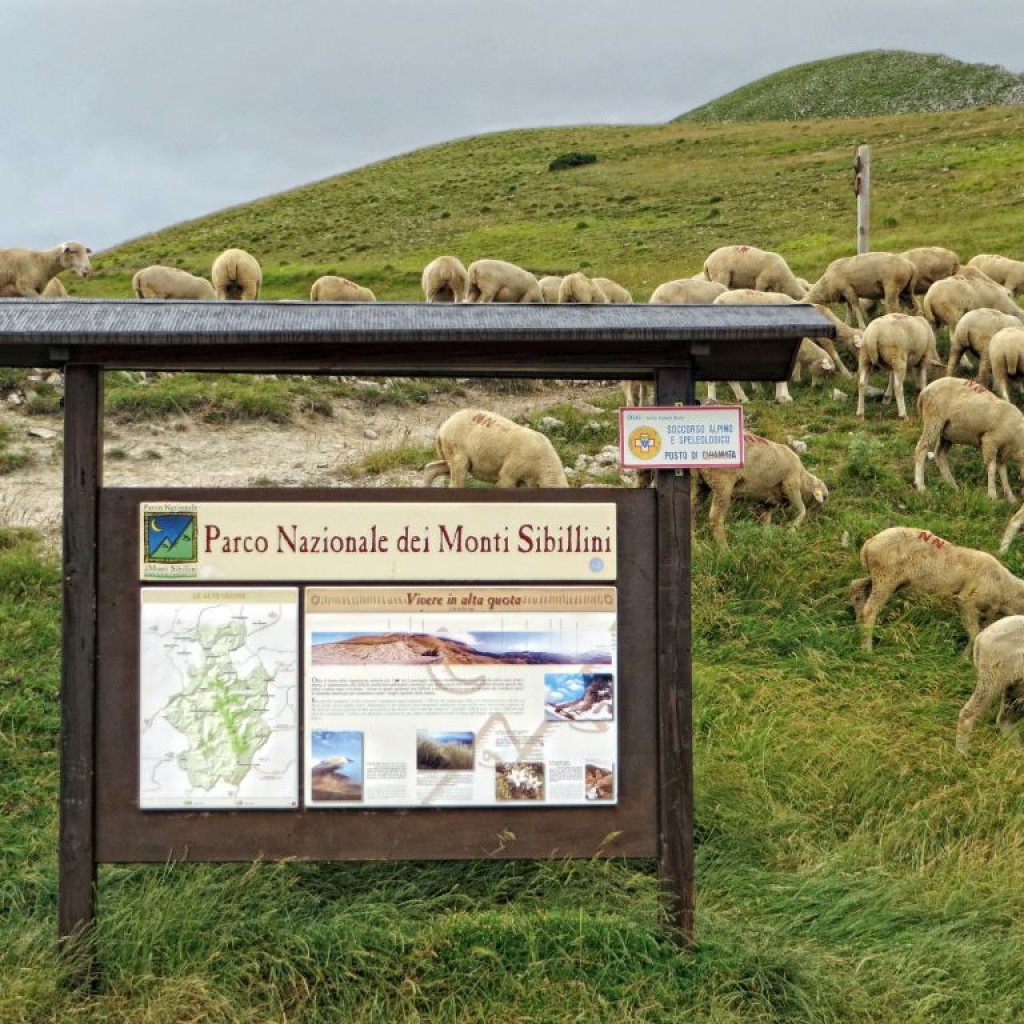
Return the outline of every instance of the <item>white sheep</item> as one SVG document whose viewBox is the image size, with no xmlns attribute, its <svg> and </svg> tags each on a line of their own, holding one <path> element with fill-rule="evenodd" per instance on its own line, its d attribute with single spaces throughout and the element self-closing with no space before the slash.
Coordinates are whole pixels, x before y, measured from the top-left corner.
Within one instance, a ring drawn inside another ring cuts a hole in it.
<svg viewBox="0 0 1024 1024">
<path fill-rule="evenodd" d="M 468 288 L 468 273 L 466 268 L 457 257 L 450 255 L 440 255 L 433 260 L 424 268 L 421 278 L 421 285 L 426 302 L 464 302 Z"/>
<path fill-rule="evenodd" d="M 864 417 L 865 395 L 871 371 L 876 368 L 883 368 L 889 372 L 889 393 L 894 393 L 899 419 L 905 419 L 907 415 L 904 394 L 904 383 L 908 370 L 917 370 L 919 391 L 927 385 L 928 365 L 943 366 L 937 355 L 935 335 L 931 326 L 923 317 L 897 313 L 888 313 L 870 322 L 864 330 L 859 355 L 857 416 Z"/>
<path fill-rule="evenodd" d="M 831 375 L 836 369 L 836 362 L 823 347 L 811 339 L 806 337 L 801 340 L 790 381 L 801 383 L 805 369 L 809 375 L 812 385 L 819 385 L 825 376 Z"/>
<path fill-rule="evenodd" d="M 1024 615 L 1016 614 L 998 619 L 979 632 L 973 642 L 972 657 L 977 679 L 975 689 L 961 709 L 958 718 L 956 738 L 956 750 L 966 752 L 975 723 L 984 716 L 995 700 L 1001 698 L 1001 706 L 995 722 L 1003 735 L 1015 745 L 1019 745 L 1020 738 L 1014 726 L 1024 715 Z"/>
<path fill-rule="evenodd" d="M 973 275 L 966 272 L 972 268 L 962 268 L 958 274 L 935 282 L 926 292 L 921 304 L 922 312 L 934 327 L 946 326 L 952 329 L 965 313 L 973 309 L 990 308 L 1024 319 L 1024 311 L 1015 302 L 1007 289 L 988 278 L 978 270 Z"/>
<path fill-rule="evenodd" d="M 214 261 L 211 272 L 211 278 L 218 300 L 255 300 L 259 298 L 262 284 L 262 271 L 258 260 L 245 250 L 238 248 L 229 248 L 221 253 Z"/>
<path fill-rule="evenodd" d="M 162 265 L 152 265 L 137 271 L 132 280 L 132 287 L 136 296 L 141 299 L 212 300 L 216 298 L 216 293 L 211 283 L 206 279 L 179 268 Z"/>
<path fill-rule="evenodd" d="M 565 276 L 560 284 L 558 298 L 559 303 L 606 304 L 610 301 L 595 280 L 588 278 L 583 272 L 574 272 Z"/>
<path fill-rule="evenodd" d="M 741 289 L 748 288 L 764 292 L 779 292 L 796 299 L 803 299 L 805 290 L 793 273 L 785 259 L 779 254 L 748 245 L 733 245 L 717 248 L 704 260 L 703 275 L 707 280 L 722 284 L 728 289 Z"/>
<path fill-rule="evenodd" d="M 980 254 L 971 258 L 968 262 L 969 266 L 978 268 L 990 278 L 1009 290 L 1012 294 L 1017 295 L 1024 293 L 1024 262 L 1000 255 L 994 254 Z"/>
<path fill-rule="evenodd" d="M 988 355 L 992 379 L 992 390 L 1003 399 L 1010 401 L 1009 390 L 1009 380 L 1014 379 L 1020 388 L 1024 379 L 1024 325 L 1018 323 L 1000 330 L 989 340 Z"/>
<path fill-rule="evenodd" d="M 824 482 L 805 469 L 798 455 L 788 447 L 744 430 L 744 465 L 740 468 L 697 468 L 692 477 L 697 502 L 707 490 L 711 493 L 709 523 L 713 537 L 720 546 L 727 546 L 724 521 L 733 497 L 743 498 L 773 506 L 787 502 L 795 512 L 791 528 L 799 527 L 807 515 L 806 501 L 813 500 L 822 505 L 828 498 L 828 490 Z M 766 518 L 770 521 L 770 508 Z"/>
<path fill-rule="evenodd" d="M 725 285 L 702 278 L 676 279 L 659 284 L 652 293 L 649 300 L 649 304 L 711 304 L 717 296 L 728 290 Z"/>
<path fill-rule="evenodd" d="M 960 318 L 950 335 L 950 345 L 946 368 L 946 374 L 953 377 L 966 352 L 972 353 L 978 360 L 975 377 L 978 382 L 986 386 L 992 381 L 988 353 L 989 344 L 994 334 L 1006 327 L 1020 325 L 1021 321 L 1013 315 L 986 307 L 966 311 Z"/>
<path fill-rule="evenodd" d="M 47 250 L 33 250 L 21 248 L 0 249 L 0 296 L 38 298 L 51 280 L 64 270 L 70 270 L 81 277 L 88 277 L 92 271 L 89 256 L 92 250 L 80 242 L 68 241 Z"/>
<path fill-rule="evenodd" d="M 451 487 L 464 487 L 469 476 L 494 484 L 500 488 L 531 487 L 567 487 L 568 483 L 562 463 L 550 440 L 540 432 L 495 413 L 477 409 L 465 409 L 455 413 L 442 424 L 437 434 L 437 449 L 441 459 L 425 466 L 425 484 L 429 487 L 438 476 L 449 475 Z"/>
<path fill-rule="evenodd" d="M 324 275 L 317 279 L 311 287 L 310 300 L 316 302 L 376 302 L 376 297 L 372 290 L 348 279 L 337 275 Z"/>
<path fill-rule="evenodd" d="M 924 468 L 929 455 L 933 456 L 943 478 L 953 487 L 957 486 L 947 460 L 947 453 L 954 443 L 980 447 L 987 474 L 989 498 L 997 500 L 996 477 L 998 473 L 1005 498 L 1013 500 L 1006 464 L 1011 460 L 1024 468 L 1024 414 L 1015 406 L 973 381 L 961 378 L 943 377 L 929 384 L 919 393 L 917 406 L 922 422 L 921 434 L 915 449 L 914 486 L 918 491 L 925 491 Z"/>
<path fill-rule="evenodd" d="M 558 302 L 559 289 L 563 279 L 563 277 L 556 275 L 545 275 L 538 280 L 538 284 L 540 289 L 543 303 L 553 304 Z"/>
<path fill-rule="evenodd" d="M 815 304 L 846 303 L 852 316 L 856 317 L 861 329 L 866 325 L 860 299 L 883 299 L 887 312 L 900 312 L 900 300 L 904 299 L 911 310 L 916 311 L 914 296 L 917 269 L 912 261 L 895 253 L 874 251 L 833 260 L 822 275 L 803 297 L 804 301 Z"/>
<path fill-rule="evenodd" d="M 953 250 L 938 246 L 922 246 L 903 251 L 899 254 L 912 262 L 915 266 L 917 273 L 914 289 L 916 294 L 924 294 L 935 281 L 955 275 L 961 266 L 958 254 Z"/>
<path fill-rule="evenodd" d="M 498 302 L 519 303 L 539 303 L 543 301 L 537 279 L 531 272 L 510 262 L 494 259 L 482 259 L 473 262 L 467 269 L 468 287 L 465 301 L 484 303 Z"/>
<path fill-rule="evenodd" d="M 872 650 L 874 626 L 878 615 L 891 595 L 904 589 L 913 594 L 930 596 L 956 603 L 968 639 L 967 654 L 981 626 L 1004 615 L 1024 613 L 1024 581 L 1015 576 L 994 556 L 986 552 L 955 545 L 923 529 L 915 527 L 890 527 L 867 539 L 860 550 L 860 561 L 870 575 L 851 581 L 849 596 L 861 628 L 863 649 Z"/>
<path fill-rule="evenodd" d="M 611 279 L 603 277 L 596 277 L 592 280 L 601 290 L 606 297 L 609 303 L 628 304 L 633 302 L 633 298 L 631 292 L 623 286 Z"/>
</svg>

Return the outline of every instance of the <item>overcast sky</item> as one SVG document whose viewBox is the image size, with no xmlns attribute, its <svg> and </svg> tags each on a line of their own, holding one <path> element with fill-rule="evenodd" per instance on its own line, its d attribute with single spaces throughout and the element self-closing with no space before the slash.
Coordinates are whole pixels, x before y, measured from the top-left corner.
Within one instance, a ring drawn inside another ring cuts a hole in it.
<svg viewBox="0 0 1024 1024">
<path fill-rule="evenodd" d="M 807 61 L 870 49 L 905 49 L 1024 71 L 1024 2 L 1011 0 L 974 4 L 961 0 L 788 0 L 780 4 L 735 0 L 699 4 L 680 0 L 517 0 L 488 3 L 480 0 L 301 0 L 0 0 L 0 245 L 45 248 L 75 238 L 99 250 L 180 221 L 291 188 L 433 143 L 504 129 L 558 125 L 660 123 L 767 74 Z"/>
</svg>

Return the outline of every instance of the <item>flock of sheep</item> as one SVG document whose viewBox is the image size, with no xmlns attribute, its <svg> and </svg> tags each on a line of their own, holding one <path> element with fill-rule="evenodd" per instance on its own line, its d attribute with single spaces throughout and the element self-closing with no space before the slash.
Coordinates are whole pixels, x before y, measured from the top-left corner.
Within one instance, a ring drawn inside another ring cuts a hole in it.
<svg viewBox="0 0 1024 1024">
<path fill-rule="evenodd" d="M 952 250 L 931 246 L 895 252 L 869 252 L 834 260 L 814 283 L 796 277 L 782 255 L 747 245 L 729 245 L 712 251 L 699 274 L 659 284 L 650 303 L 810 303 L 834 324 L 836 338 L 857 366 L 850 371 L 830 337 L 802 339 L 793 378 L 807 371 L 814 383 L 835 372 L 858 381 L 857 415 L 863 416 L 869 376 L 876 369 L 888 374 L 887 399 L 894 396 L 899 418 L 907 418 L 903 386 L 908 373 L 916 378 L 922 431 L 914 456 L 914 486 L 923 492 L 925 464 L 933 459 L 943 477 L 956 488 L 946 455 L 954 443 L 980 447 L 987 474 L 989 497 L 997 498 L 997 477 L 1005 497 L 1013 500 L 1007 467 L 1012 462 L 1024 473 L 1024 414 L 1010 399 L 1010 382 L 1024 386 L 1024 311 L 1014 297 L 1024 292 L 1024 262 L 997 255 L 977 255 L 964 265 Z M 869 575 L 851 582 L 849 594 L 866 649 L 871 650 L 874 622 L 890 595 L 903 589 L 950 601 L 958 607 L 978 676 L 977 688 L 960 712 L 956 746 L 965 749 L 974 723 L 1001 696 L 998 725 L 1008 737 L 1024 712 L 1024 583 L 989 553 L 955 545 L 922 528 L 890 527 L 865 541 L 860 558 Z M 425 467 L 425 483 L 447 475 L 453 487 L 465 486 L 469 476 L 502 487 L 566 487 L 567 477 L 556 450 L 544 434 L 484 409 L 463 409 L 438 429 L 438 460 Z M 610 279 L 576 274 L 540 277 L 506 260 L 482 259 L 465 266 L 456 257 L 443 254 L 423 268 L 421 286 L 427 302 L 582 303 L 633 302 L 630 292 Z M 793 448 L 747 432 L 743 469 L 699 469 L 693 475 L 695 497 L 710 493 L 709 524 L 716 543 L 726 545 L 725 517 L 733 497 L 793 507 L 795 528 L 806 516 L 806 503 L 827 501 L 827 485 L 804 467 Z M 147 266 L 132 278 L 135 295 L 146 299 L 257 300 L 263 283 L 259 261 L 249 253 L 233 247 L 215 258 L 209 280 L 170 266 Z M 89 248 L 69 241 L 48 251 L 0 250 L 0 297 L 57 297 L 67 295 L 56 276 L 64 270 L 89 275 Z M 311 301 L 374 302 L 373 291 L 345 278 L 327 274 L 312 284 Z M 998 553 L 1005 554 L 1024 521 L 1024 504 L 1008 522 Z M 641 382 L 624 381 L 626 404 L 639 405 L 649 399 Z M 945 364 L 937 357 L 936 330 L 947 327 L 951 343 Z M 976 380 L 955 376 L 970 357 L 976 360 Z M 777 402 L 792 402 L 786 381 L 774 387 Z M 748 399 L 738 382 L 729 382 L 739 403 Z M 832 313 L 832 304 L 846 306 L 845 320 Z M 942 373 L 929 385 L 929 366 Z M 717 399 L 714 383 L 708 385 L 708 401 Z"/>
</svg>

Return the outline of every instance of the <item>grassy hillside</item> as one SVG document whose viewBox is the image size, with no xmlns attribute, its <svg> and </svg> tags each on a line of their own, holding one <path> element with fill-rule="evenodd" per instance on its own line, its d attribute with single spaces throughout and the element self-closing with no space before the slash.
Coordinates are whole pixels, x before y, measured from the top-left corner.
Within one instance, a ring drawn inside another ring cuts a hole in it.
<svg viewBox="0 0 1024 1024">
<path fill-rule="evenodd" d="M 957 713 L 974 684 L 957 615 L 933 602 L 895 599 L 879 618 L 877 651 L 861 651 L 846 594 L 862 540 L 890 524 L 918 525 L 960 543 L 993 551 L 1014 504 L 987 499 L 977 451 L 955 449 L 956 493 L 930 476 L 924 495 L 909 488 L 917 423 L 898 423 L 891 407 L 872 402 L 863 421 L 829 387 L 796 386 L 791 407 L 753 399 L 747 422 L 762 435 L 806 442 L 805 464 L 828 483 L 832 497 L 796 532 L 746 506 L 729 517 L 730 548 L 719 551 L 698 519 L 693 562 L 698 949 L 681 955 L 662 931 L 653 865 L 641 862 L 107 866 L 100 871 L 97 947 L 105 969 L 95 995 L 74 985 L 74 960 L 55 955 L 60 569 L 30 531 L 0 530 L 0 903 L 0 1020 L 14 1024 L 240 1024 L 434 1024 L 677 1024 L 866 1024 L 1003 1023 L 1024 1018 L 1024 762 L 988 720 L 965 757 L 953 749 Z M 93 281 L 69 284 L 78 295 L 125 295 L 132 270 L 154 261 L 203 271 L 225 245 L 245 245 L 267 268 L 268 297 L 302 297 L 314 277 L 332 269 L 371 285 L 381 298 L 417 299 L 420 267 L 437 252 L 511 258 L 539 272 L 584 268 L 623 280 L 643 300 L 660 280 L 693 272 L 716 245 L 743 241 L 780 250 L 805 277 L 854 246 L 851 158 L 858 142 L 871 142 L 875 158 L 874 246 L 892 249 L 927 243 L 1024 256 L 1023 108 L 792 123 L 560 129 L 509 133 L 450 143 L 170 229 L 100 254 Z M 107 390 L 115 416 L 153 416 L 163 395 L 169 412 L 223 418 L 225 407 L 287 421 L 294 405 L 327 419 L 332 404 L 362 402 L 347 382 L 271 381 L 245 388 L 193 374 L 143 387 L 121 374 Z M 584 412 L 567 384 L 536 390 L 537 404 L 565 421 L 554 438 L 566 462 L 615 438 L 616 390 Z M 457 382 L 419 382 L 392 395 L 397 420 L 403 408 Z M 593 152 L 597 162 L 551 173 L 550 160 L 569 151 Z M 1006 564 L 1024 576 L 1024 540 L 1019 539 Z"/>
<path fill-rule="evenodd" d="M 873 157 L 872 247 L 884 250 L 936 243 L 957 249 L 965 259 L 981 251 L 1024 256 L 1024 196 L 1019 169 L 1024 163 L 1024 105 L 965 111 L 954 118 L 945 113 L 772 123 L 561 128 L 501 133 L 440 145 L 173 227 L 99 254 L 92 280 L 66 282 L 75 295 L 129 297 L 131 274 L 149 263 L 171 263 L 206 275 L 218 251 L 236 244 L 253 251 L 265 269 L 267 298 L 306 298 L 315 277 L 335 271 L 371 287 L 380 299 L 418 300 L 422 267 L 440 252 L 453 252 L 465 262 L 488 255 L 513 260 L 540 274 L 583 270 L 622 281 L 644 302 L 659 282 L 698 272 L 706 255 L 719 245 L 742 242 L 783 252 L 800 276 L 814 279 L 831 259 L 856 250 L 856 213 L 851 181 L 856 146 L 870 143 Z M 596 163 L 549 172 L 552 159 L 569 152 L 594 153 Z"/>
<path fill-rule="evenodd" d="M 835 118 L 957 110 L 964 108 L 1024 103 L 1024 77 L 995 65 L 969 64 L 939 55 L 880 50 L 863 52 L 802 64 L 764 77 L 679 117 L 681 121 L 710 122 L 797 120 L 812 118 Z"/>
</svg>

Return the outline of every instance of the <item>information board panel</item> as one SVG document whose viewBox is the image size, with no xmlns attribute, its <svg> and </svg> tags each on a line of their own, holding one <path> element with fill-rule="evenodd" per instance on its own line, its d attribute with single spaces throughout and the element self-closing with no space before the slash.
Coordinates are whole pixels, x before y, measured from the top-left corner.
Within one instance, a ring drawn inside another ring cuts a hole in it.
<svg viewBox="0 0 1024 1024">
<path fill-rule="evenodd" d="M 305 595 L 305 803 L 310 808 L 578 805 L 615 800 L 616 740 L 616 597 L 614 587 L 547 587 L 511 588 L 309 588 Z"/>
</svg>

